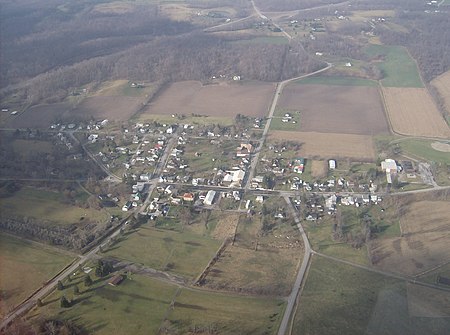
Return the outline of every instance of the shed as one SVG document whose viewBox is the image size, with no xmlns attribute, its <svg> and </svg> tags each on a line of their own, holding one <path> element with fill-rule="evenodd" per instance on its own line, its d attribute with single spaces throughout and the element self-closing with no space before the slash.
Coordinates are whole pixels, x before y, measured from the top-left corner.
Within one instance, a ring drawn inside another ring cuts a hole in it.
<svg viewBox="0 0 450 335">
<path fill-rule="evenodd" d="M 329 169 L 332 170 L 336 169 L 336 161 L 332 159 L 331 158 L 328 162 Z"/>
<path fill-rule="evenodd" d="M 123 275 L 119 274 L 111 278 L 108 282 L 109 285 L 114 286 L 114 287 L 119 285 L 124 279 Z"/>
</svg>

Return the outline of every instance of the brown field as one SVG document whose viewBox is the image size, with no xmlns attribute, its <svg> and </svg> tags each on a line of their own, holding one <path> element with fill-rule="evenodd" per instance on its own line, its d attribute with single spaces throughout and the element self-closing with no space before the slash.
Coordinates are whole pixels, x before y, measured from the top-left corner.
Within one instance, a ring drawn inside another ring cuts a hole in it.
<svg viewBox="0 0 450 335">
<path fill-rule="evenodd" d="M 277 140 L 289 140 L 301 142 L 302 146 L 299 152 L 303 157 L 310 158 L 319 157 L 327 159 L 330 158 L 350 158 L 373 161 L 375 158 L 375 151 L 373 141 L 371 136 L 348 134 L 319 133 L 311 132 L 271 131 L 269 134 L 270 139 Z"/>
<path fill-rule="evenodd" d="M 450 114 L 450 71 L 448 71 L 434 79 L 431 83 L 438 91 L 444 102 L 445 107 L 446 111 Z"/>
<path fill-rule="evenodd" d="M 450 207 L 446 201 L 419 201 L 409 205 L 403 210 L 405 214 L 401 217 L 400 222 L 402 237 L 382 239 L 374 239 L 372 247 L 372 253 L 378 261 L 375 262 L 377 267 L 384 270 L 403 273 L 408 275 L 419 274 L 438 265 L 447 261 L 450 257 L 450 248 L 448 248 L 450 241 Z"/>
<path fill-rule="evenodd" d="M 390 121 L 394 131 L 404 135 L 433 137 L 446 138 L 450 137 L 450 130 L 436 106 L 428 91 L 424 88 L 383 88 L 383 93 Z"/>
<path fill-rule="evenodd" d="M 12 119 L 11 118 L 7 124 L 7 127 L 14 128 L 47 128 L 53 123 L 63 119 L 70 119 L 72 116 L 71 105 L 63 103 L 58 103 L 60 104 L 42 105 L 35 106 L 22 113 L 16 117 Z"/>
<path fill-rule="evenodd" d="M 121 121 L 128 120 L 141 106 L 141 101 L 139 98 L 119 96 L 95 96 L 93 97 L 88 97 L 73 110 L 73 113 L 82 118 L 87 118 L 92 117 L 96 119 L 105 119 Z"/>
<path fill-rule="evenodd" d="M 327 171 L 328 167 L 326 161 L 318 160 L 313 160 L 312 163 L 311 169 L 311 173 L 312 177 L 319 178 L 325 177 L 327 175 Z"/>
<path fill-rule="evenodd" d="M 233 237 L 237 226 L 239 221 L 239 214 L 229 214 L 227 215 L 222 217 L 217 224 L 211 236 L 216 239 L 224 240 L 225 239 L 231 237 Z"/>
<path fill-rule="evenodd" d="M 267 83 L 235 83 L 229 84 L 225 83 L 210 85 L 203 85 L 199 82 L 193 81 L 184 81 L 173 84 L 158 97 L 143 114 L 169 115 L 174 114 L 182 114 L 189 115 L 193 113 L 198 114 L 212 116 L 222 116 L 233 117 L 239 114 L 258 117 L 266 115 L 272 99 L 275 85 Z"/>
<path fill-rule="evenodd" d="M 353 86 L 325 85 L 303 85 L 294 84 L 286 87 L 283 92 L 279 105 L 283 109 L 301 111 L 300 122 L 300 131 L 312 131 L 328 133 L 337 133 L 369 135 L 388 133 L 389 130 L 383 109 L 382 102 L 377 87 Z"/>
<path fill-rule="evenodd" d="M 294 282 L 297 266 L 302 256 L 302 249 L 298 248 L 286 249 L 255 250 L 234 246 L 229 246 L 219 259 L 212 269 L 206 279 L 206 286 L 215 289 L 231 291 L 254 294 L 277 295 L 288 295 Z"/>
</svg>

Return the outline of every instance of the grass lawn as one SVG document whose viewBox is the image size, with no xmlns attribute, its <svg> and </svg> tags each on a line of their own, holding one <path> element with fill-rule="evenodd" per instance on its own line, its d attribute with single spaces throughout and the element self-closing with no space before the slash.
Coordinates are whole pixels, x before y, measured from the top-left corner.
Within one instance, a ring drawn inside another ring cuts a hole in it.
<svg viewBox="0 0 450 335">
<path fill-rule="evenodd" d="M 414 335 L 425 334 L 448 334 L 450 323 L 449 318 L 419 317 L 414 317 L 409 314 L 411 308 L 406 286 L 404 282 L 344 264 L 314 256 L 313 260 L 293 323 L 293 334 L 319 334 L 323 335 L 332 334 L 410 334 Z"/>
<path fill-rule="evenodd" d="M 314 84 L 325 85 L 348 86 L 368 86 L 375 87 L 379 84 L 375 81 L 361 78 L 347 77 L 334 77 L 318 76 L 316 77 L 309 77 L 296 81 L 297 84 Z"/>
<path fill-rule="evenodd" d="M 31 217 L 48 222 L 59 224 L 71 224 L 80 222 L 80 218 L 88 219 L 92 222 L 102 222 L 108 219 L 108 215 L 105 211 L 97 210 L 89 208 L 88 209 L 82 208 L 68 204 L 62 202 L 61 193 L 30 187 L 23 187 L 12 195 L 1 199 L 0 206 L 1 217 L 15 216 L 26 217 Z"/>
<path fill-rule="evenodd" d="M 85 288 L 82 275 L 74 278 L 71 283 L 65 283 L 66 289 L 62 291 L 55 291 L 43 301 L 44 307 L 34 309 L 30 314 L 60 319 L 68 319 L 85 328 L 89 334 L 122 335 L 129 334 L 138 335 L 157 334 L 176 291 L 177 287 L 140 275 L 133 274 L 130 278 L 126 278 L 117 288 L 106 284 L 107 279 L 94 280 L 95 284 Z M 76 303 L 69 308 L 60 308 L 60 299 L 62 295 Z M 73 289 L 74 284 L 78 286 L 81 294 L 74 296 Z"/>
<path fill-rule="evenodd" d="M 398 142 L 398 144 L 402 149 L 403 152 L 408 153 L 428 161 L 433 161 L 439 163 L 450 164 L 450 154 L 445 152 L 438 151 L 432 148 L 430 144 L 435 141 L 429 140 L 409 139 L 407 140 Z"/>
<path fill-rule="evenodd" d="M 10 308 L 16 305 L 28 296 L 44 282 L 49 279 L 70 262 L 73 258 L 66 253 L 60 252 L 55 248 L 46 247 L 40 244 L 13 237 L 10 235 L 0 233 L 0 301 L 0 315 L 3 315 Z"/>
<path fill-rule="evenodd" d="M 231 296 L 218 293 L 194 291 L 183 288 L 180 295 L 176 299 L 174 308 L 170 313 L 168 317 L 167 328 L 171 330 L 170 334 L 192 334 L 195 328 L 202 334 L 210 333 L 223 335 L 228 334 L 253 334 L 257 335 L 270 334 L 275 334 L 278 328 L 285 305 L 283 301 L 276 299 L 269 299 L 255 298 L 240 296 Z M 209 329 L 214 332 L 208 332 Z"/>
<path fill-rule="evenodd" d="M 143 264 L 156 269 L 172 272 L 188 277 L 192 279 L 199 275 L 221 245 L 220 241 L 218 241 L 187 232 L 180 233 L 174 231 L 157 229 L 142 225 L 139 229 L 121 237 L 117 243 L 105 251 L 105 255 L 114 257 Z"/>
<path fill-rule="evenodd" d="M 370 45 L 364 49 L 369 56 L 381 59 L 381 61 L 378 65 L 383 74 L 384 77 L 381 81 L 382 85 L 386 87 L 424 87 L 423 83 L 420 77 L 415 61 L 410 56 L 405 48 L 400 46 Z"/>
</svg>

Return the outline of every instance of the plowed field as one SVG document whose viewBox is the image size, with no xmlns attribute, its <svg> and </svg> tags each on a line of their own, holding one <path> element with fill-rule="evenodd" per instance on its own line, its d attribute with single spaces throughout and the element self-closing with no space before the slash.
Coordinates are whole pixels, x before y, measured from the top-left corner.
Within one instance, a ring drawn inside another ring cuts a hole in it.
<svg viewBox="0 0 450 335">
<path fill-rule="evenodd" d="M 437 89 L 444 102 L 446 110 L 450 115 L 450 71 L 448 71 L 436 78 L 431 82 L 433 86 Z"/>
<path fill-rule="evenodd" d="M 423 88 L 383 88 L 383 92 L 390 121 L 394 131 L 404 135 L 433 137 L 446 138 L 450 137 L 450 130 L 436 106 L 427 90 Z"/>
<path fill-rule="evenodd" d="M 311 157 L 332 158 L 352 158 L 371 161 L 375 159 L 375 152 L 372 137 L 365 135 L 343 134 L 326 133 L 306 132 L 274 131 L 269 133 L 270 139 L 278 140 L 291 140 L 300 142 L 302 145 L 299 153 L 304 157 L 313 158 Z"/>
</svg>

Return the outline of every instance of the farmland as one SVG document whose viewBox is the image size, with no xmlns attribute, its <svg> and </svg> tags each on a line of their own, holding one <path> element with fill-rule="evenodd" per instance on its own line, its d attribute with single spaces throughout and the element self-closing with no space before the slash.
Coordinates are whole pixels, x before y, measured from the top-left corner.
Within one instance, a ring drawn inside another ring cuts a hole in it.
<svg viewBox="0 0 450 335">
<path fill-rule="evenodd" d="M 398 46 L 370 45 L 364 49 L 367 54 L 374 59 L 384 76 L 384 77 L 381 81 L 383 87 L 401 87 L 422 88 L 423 84 L 421 79 L 415 62 L 404 47 Z"/>
<path fill-rule="evenodd" d="M 0 300 L 0 315 L 4 315 L 8 310 L 22 301 L 44 282 L 57 273 L 73 259 L 71 257 L 56 249 L 43 246 L 43 245 L 21 239 L 0 232 L 0 262 L 1 266 L 0 277 L 0 289 L 1 293 Z"/>
<path fill-rule="evenodd" d="M 448 114 L 448 117 L 450 117 L 450 71 L 448 71 L 433 80 L 431 83 L 437 90 L 444 103 L 444 106 Z"/>
<path fill-rule="evenodd" d="M 191 233 L 186 232 L 180 233 L 167 230 L 156 229 L 146 226 L 142 226 L 136 231 L 128 235 L 123 236 L 115 245 L 105 252 L 106 255 L 129 261 L 141 263 L 147 266 L 160 270 L 164 270 L 182 275 L 192 279 L 201 273 L 203 269 L 214 255 L 220 246 L 220 242 Z"/>
<path fill-rule="evenodd" d="M 326 133 L 310 132 L 271 131 L 269 135 L 271 140 L 291 140 L 299 142 L 302 144 L 299 154 L 303 157 L 312 158 L 318 157 L 328 159 L 331 157 L 338 158 L 351 158 L 370 161 L 375 159 L 375 152 L 372 137 L 363 135 Z"/>
<path fill-rule="evenodd" d="M 446 138 L 450 137 L 450 129 L 444 120 L 427 90 L 423 88 L 383 88 L 383 93 L 390 122 L 394 131 L 404 135 L 435 137 Z"/>
<path fill-rule="evenodd" d="M 40 105 L 34 106 L 30 108 L 16 117 L 8 121 L 7 126 L 11 128 L 48 128 L 51 124 L 59 121 L 64 119 L 67 120 L 77 120 L 76 116 L 72 112 L 72 105 L 65 103 L 57 103 L 59 104 L 44 105 Z"/>
<path fill-rule="evenodd" d="M 286 110 L 300 111 L 300 130 L 307 132 L 338 133 L 364 135 L 388 133 L 388 125 L 386 121 L 379 93 L 377 88 L 368 86 L 360 86 L 358 82 L 351 86 L 344 85 L 347 81 L 335 81 L 342 84 L 332 85 L 310 84 L 295 84 L 287 86 L 284 90 L 280 102 L 280 107 Z"/>
<path fill-rule="evenodd" d="M 142 105 L 142 103 L 140 99 L 134 97 L 118 96 L 96 96 L 92 97 L 89 97 L 82 101 L 72 112 L 77 118 L 86 119 L 94 118 L 95 119 L 104 119 L 120 121 L 128 120 Z"/>
<path fill-rule="evenodd" d="M 400 229 L 403 236 L 397 237 L 374 240 L 372 246 L 372 253 L 376 261 L 374 262 L 377 267 L 384 270 L 404 273 L 410 275 L 419 273 L 445 262 L 450 256 L 450 252 L 447 246 L 450 239 L 450 225 L 447 218 L 450 217 L 450 209 L 447 201 L 419 201 L 405 205 L 401 210 L 403 214 L 400 218 Z"/>
<path fill-rule="evenodd" d="M 446 334 L 449 326 L 448 318 L 417 318 L 409 315 L 409 294 L 404 283 L 395 279 L 388 278 L 362 269 L 354 268 L 348 265 L 336 263 L 322 258 L 314 258 L 304 289 L 300 298 L 301 303 L 298 308 L 293 323 L 293 334 L 361 334 L 365 333 L 376 334 L 412 334 L 417 335 L 426 333 L 432 328 L 434 334 Z"/>
<path fill-rule="evenodd" d="M 183 114 L 188 116 L 192 114 L 234 118 L 238 114 L 257 117 L 266 115 L 274 90 L 274 85 L 269 83 L 255 82 L 251 82 L 245 83 L 237 82 L 230 84 L 223 83 L 207 85 L 202 85 L 200 82 L 192 81 L 174 83 L 163 92 L 152 102 L 147 110 L 143 112 L 142 118 L 146 117 L 150 118 L 154 115 L 162 115 Z"/>
<path fill-rule="evenodd" d="M 102 210 L 97 210 L 89 208 L 83 208 L 65 203 L 61 197 L 61 193 L 48 190 L 31 187 L 23 187 L 12 195 L 1 198 L 0 207 L 1 217 L 31 217 L 43 222 L 54 224 L 69 224 L 78 223 L 88 219 L 91 222 L 102 222 L 108 219 L 107 213 Z"/>
</svg>

